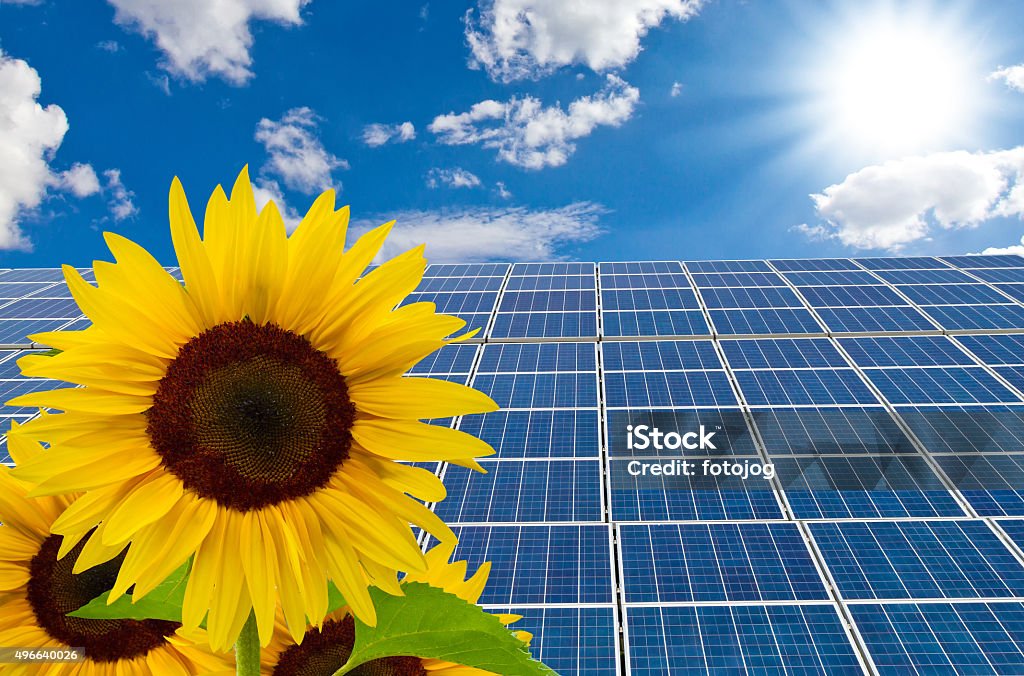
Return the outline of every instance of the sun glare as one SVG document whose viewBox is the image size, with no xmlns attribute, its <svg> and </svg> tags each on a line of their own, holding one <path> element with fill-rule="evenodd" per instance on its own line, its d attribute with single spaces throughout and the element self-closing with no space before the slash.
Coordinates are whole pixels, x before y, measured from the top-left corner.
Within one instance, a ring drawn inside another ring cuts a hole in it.
<svg viewBox="0 0 1024 676">
<path fill-rule="evenodd" d="M 811 61 L 805 80 L 811 123 L 816 129 L 816 140 L 829 147 L 878 157 L 943 150 L 971 139 L 979 111 L 984 73 L 962 17 L 941 16 L 889 6 L 885 9 L 834 18 L 805 58 Z"/>
</svg>

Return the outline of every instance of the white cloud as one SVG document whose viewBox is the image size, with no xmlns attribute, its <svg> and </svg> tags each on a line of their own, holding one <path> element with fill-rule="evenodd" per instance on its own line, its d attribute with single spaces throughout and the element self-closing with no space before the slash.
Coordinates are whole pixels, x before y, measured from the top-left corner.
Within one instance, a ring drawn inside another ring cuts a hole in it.
<svg viewBox="0 0 1024 676">
<path fill-rule="evenodd" d="M 122 49 L 121 45 L 115 40 L 105 40 L 97 43 L 96 47 L 104 51 L 111 53 L 116 53 Z"/>
<path fill-rule="evenodd" d="M 171 2 L 164 0 L 108 0 L 116 9 L 115 22 L 124 27 L 136 31 L 153 40 L 164 56 L 161 67 L 176 75 L 198 83 L 211 76 L 220 77 L 234 84 L 242 84 L 252 77 L 250 48 L 253 42 L 250 23 L 259 19 L 287 25 L 302 24 L 300 11 L 310 0 L 187 0 Z"/>
<path fill-rule="evenodd" d="M 106 182 L 104 186 L 104 192 L 107 197 L 107 205 L 116 222 L 132 217 L 137 214 L 138 210 L 133 201 L 135 194 L 126 188 L 121 179 L 121 173 L 119 169 L 108 169 L 103 172 Z"/>
<path fill-rule="evenodd" d="M 1024 92 L 1024 64 L 999 69 L 990 74 L 988 80 L 994 80 L 998 79 L 1005 81 L 1007 86 L 1020 92 Z"/>
<path fill-rule="evenodd" d="M 508 190 L 504 182 L 498 181 L 495 185 L 496 192 L 500 198 L 505 199 L 510 199 L 512 195 L 511 191 Z"/>
<path fill-rule="evenodd" d="M 474 104 L 468 112 L 438 115 L 429 126 L 430 131 L 437 134 L 441 143 L 449 145 L 480 144 L 486 148 L 497 149 L 500 160 L 528 169 L 564 165 L 575 149 L 574 140 L 590 135 L 597 126 L 619 126 L 630 118 L 639 100 L 639 90 L 616 76 L 609 74 L 604 87 L 595 95 L 582 97 L 571 102 L 566 112 L 559 105 L 544 107 L 538 99 L 528 96 L 518 99 L 514 97 L 505 103 L 487 100 Z"/>
<path fill-rule="evenodd" d="M 670 96 L 674 98 L 679 96 L 682 92 L 683 87 L 682 83 L 677 81 L 672 84 L 670 91 Z"/>
<path fill-rule="evenodd" d="M 495 260 L 527 260 L 534 261 L 559 259 L 558 249 L 562 246 L 591 240 L 603 233 L 598 223 L 599 216 L 608 213 L 603 206 L 589 202 L 577 202 L 559 208 L 551 209 L 529 209 L 525 207 L 491 208 L 483 207 L 444 211 L 406 211 L 384 217 L 388 220 L 394 218 L 397 222 L 382 251 L 381 258 L 386 259 L 422 243 L 427 242 L 426 255 L 431 262 L 471 262 Z M 381 219 L 356 221 L 352 226 L 357 235 L 379 224 Z"/>
<path fill-rule="evenodd" d="M 416 135 L 414 126 L 411 122 L 407 121 L 399 124 L 390 125 L 378 123 L 371 124 L 364 127 L 363 136 L 363 141 L 367 146 L 374 147 L 378 147 L 391 141 L 395 143 L 403 143 L 415 139 Z"/>
<path fill-rule="evenodd" d="M 293 208 L 287 204 L 280 186 L 275 180 L 257 180 L 252 183 L 257 209 L 261 211 L 268 202 L 273 201 L 284 221 L 288 232 L 294 232 L 301 220 L 301 215 Z"/>
<path fill-rule="evenodd" d="M 592 0 L 571 2 L 554 0 L 481 0 L 479 17 L 471 10 L 465 15 L 466 37 L 472 52 L 470 67 L 485 69 L 492 79 L 506 82 L 544 75 L 566 65 L 581 63 L 596 71 L 619 68 L 631 62 L 640 53 L 640 39 L 667 18 L 686 20 L 697 14 L 704 0 Z"/>
<path fill-rule="evenodd" d="M 23 60 L 13 58 L 0 51 L 0 249 L 31 249 L 31 243 L 20 228 L 19 220 L 25 211 L 36 208 L 45 196 L 48 188 L 60 182 L 60 177 L 54 174 L 49 163 L 61 143 L 69 125 L 64 111 L 54 103 L 44 107 L 36 101 L 41 91 L 41 80 L 37 72 Z"/>
<path fill-rule="evenodd" d="M 97 175 L 91 164 L 75 163 L 71 168 L 60 173 L 57 184 L 77 197 L 86 197 L 100 192 L 100 183 Z"/>
<path fill-rule="evenodd" d="M 427 186 L 431 188 L 437 188 L 443 185 L 452 188 L 470 188 L 479 186 L 481 182 L 477 176 L 466 170 L 457 167 L 452 169 L 448 169 L 432 168 L 427 175 Z"/>
<path fill-rule="evenodd" d="M 928 238 L 935 227 L 949 229 L 974 227 L 993 217 L 1024 216 L 1024 145 L 1010 150 L 971 153 L 964 151 L 946 152 L 902 159 L 864 168 L 848 176 L 841 182 L 811 196 L 819 216 L 828 222 L 828 226 L 812 226 L 808 234 L 824 234 L 852 247 L 897 250 L 909 243 Z"/>
<path fill-rule="evenodd" d="M 989 247 L 982 251 L 982 255 L 998 255 L 1007 254 L 1024 256 L 1024 236 L 1021 239 L 1021 244 L 1004 247 Z"/>
<path fill-rule="evenodd" d="M 292 108 L 279 120 L 261 119 L 256 128 L 255 139 L 263 144 L 269 156 L 260 173 L 281 179 L 287 188 L 309 194 L 341 186 L 332 177 L 332 172 L 337 168 L 347 169 L 349 165 L 346 161 L 335 156 L 326 150 L 316 135 L 319 119 L 309 107 Z"/>
</svg>

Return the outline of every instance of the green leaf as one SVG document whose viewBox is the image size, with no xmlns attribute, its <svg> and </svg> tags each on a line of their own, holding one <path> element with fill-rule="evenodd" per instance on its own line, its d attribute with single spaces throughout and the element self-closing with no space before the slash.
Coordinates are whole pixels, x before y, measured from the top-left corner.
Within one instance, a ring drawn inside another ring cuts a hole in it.
<svg viewBox="0 0 1024 676">
<path fill-rule="evenodd" d="M 347 605 L 345 598 L 332 581 L 328 580 L 328 607 L 327 612 L 328 614 L 336 611 Z"/>
<path fill-rule="evenodd" d="M 52 349 L 37 353 L 40 356 L 52 357 L 58 355 L 62 353 L 62 351 L 57 349 Z"/>
<path fill-rule="evenodd" d="M 182 620 L 182 607 L 192 559 L 190 558 L 148 594 L 133 604 L 129 595 L 123 595 L 111 604 L 107 605 L 108 591 L 99 596 L 77 610 L 68 613 L 69 616 L 88 619 L 134 619 L 138 620 L 151 619 L 179 622 Z"/>
<path fill-rule="evenodd" d="M 370 590 L 378 616 L 377 627 L 370 627 L 355 619 L 355 643 L 348 662 L 333 676 L 344 676 L 366 662 L 386 657 L 411 656 L 443 660 L 507 676 L 557 676 L 556 672 L 532 658 L 525 644 L 521 641 L 493 615 L 474 604 L 468 603 L 454 595 L 422 583 L 403 584 L 404 597 L 395 597 L 377 589 Z"/>
</svg>

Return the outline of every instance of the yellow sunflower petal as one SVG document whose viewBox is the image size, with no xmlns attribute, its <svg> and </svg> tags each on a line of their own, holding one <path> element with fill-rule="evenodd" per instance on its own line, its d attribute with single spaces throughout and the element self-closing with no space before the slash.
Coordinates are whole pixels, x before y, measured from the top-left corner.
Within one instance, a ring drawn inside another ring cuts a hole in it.
<svg viewBox="0 0 1024 676">
<path fill-rule="evenodd" d="M 203 320 L 205 327 L 209 328 L 226 319 L 216 278 L 209 258 L 200 238 L 183 189 L 179 180 L 175 176 L 170 190 L 169 201 L 169 213 L 172 241 L 184 281 L 186 290 L 193 301 Z"/>
<path fill-rule="evenodd" d="M 485 442 L 464 432 L 445 427 L 415 421 L 397 420 L 363 417 L 356 420 L 352 430 L 353 439 L 363 448 L 372 453 L 395 460 L 417 461 L 470 459 L 494 454 L 493 448 Z"/>
<path fill-rule="evenodd" d="M 497 404 L 485 394 L 466 386 L 448 381 L 426 378 L 394 377 L 367 382 L 353 384 L 349 392 L 358 409 L 366 413 L 384 418 L 427 419 L 488 412 L 499 409 Z"/>
<path fill-rule="evenodd" d="M 180 480 L 170 474 L 157 474 L 149 481 L 141 484 L 119 503 L 106 521 L 104 543 L 110 545 L 126 541 L 134 533 L 143 527 L 157 520 L 165 517 L 182 497 L 184 488 Z"/>
</svg>

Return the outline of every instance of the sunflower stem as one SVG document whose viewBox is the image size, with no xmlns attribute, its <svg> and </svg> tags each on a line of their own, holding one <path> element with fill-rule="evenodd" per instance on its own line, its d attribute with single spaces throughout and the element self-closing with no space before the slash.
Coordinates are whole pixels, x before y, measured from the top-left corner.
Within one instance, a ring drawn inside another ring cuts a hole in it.
<svg viewBox="0 0 1024 676">
<path fill-rule="evenodd" d="M 236 674 L 240 676 L 260 676 L 260 642 L 254 613 L 251 612 L 235 644 Z"/>
</svg>

